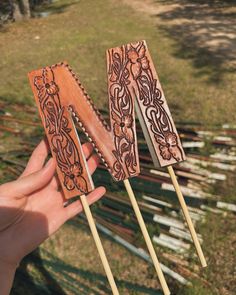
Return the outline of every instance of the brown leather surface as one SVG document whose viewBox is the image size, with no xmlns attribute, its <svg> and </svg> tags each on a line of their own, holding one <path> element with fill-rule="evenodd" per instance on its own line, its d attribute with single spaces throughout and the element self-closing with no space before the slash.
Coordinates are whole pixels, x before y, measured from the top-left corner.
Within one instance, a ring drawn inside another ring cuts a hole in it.
<svg viewBox="0 0 236 295">
<path fill-rule="evenodd" d="M 68 93 L 72 94 L 71 84 L 75 80 L 71 79 L 65 80 L 63 75 L 57 72 L 57 67 L 48 67 L 29 73 L 29 79 L 38 108 L 53 157 L 57 160 L 57 172 L 65 197 L 69 198 L 90 192 L 94 187 L 91 177 L 89 173 L 86 161 L 83 154 L 81 145 L 70 114 L 66 105 Z"/>
<path fill-rule="evenodd" d="M 78 123 L 86 135 L 88 139 L 93 145 L 96 151 L 111 174 L 116 181 L 123 180 L 130 177 L 136 176 L 140 171 L 139 165 L 137 143 L 136 139 L 134 111 L 130 112 L 130 118 L 129 127 L 134 135 L 132 145 L 127 142 L 127 138 L 124 133 L 123 122 L 121 118 L 116 124 L 116 131 L 120 138 L 114 141 L 114 133 L 103 119 L 101 115 L 95 107 L 91 99 L 86 92 L 78 79 L 66 62 L 50 66 L 50 68 L 53 72 L 55 84 L 59 86 L 61 107 L 68 108 L 74 118 Z M 39 106 L 39 91 L 33 81 L 37 75 L 42 75 L 42 70 L 33 72 L 29 74 L 36 100 Z M 123 118 L 123 111 L 120 107 L 118 117 Z M 39 109 L 41 116 L 42 114 L 41 108 Z"/>
<path fill-rule="evenodd" d="M 111 128 L 108 126 L 95 106 L 78 79 L 66 62 L 57 64 L 34 72 L 29 73 L 30 81 L 53 155 L 58 160 L 58 174 L 67 196 L 76 195 L 85 191 L 90 191 L 93 187 L 86 164 L 83 160 L 80 144 L 68 113 L 69 111 L 85 133 L 88 139 L 93 145 L 96 151 L 115 180 L 118 181 L 135 176 L 140 173 L 135 125 L 134 103 L 155 166 L 166 166 L 185 160 L 185 155 L 154 66 L 145 41 L 124 45 L 120 47 L 109 49 L 107 54 L 108 91 Z M 71 166 L 72 160 L 69 164 L 69 168 L 59 167 L 60 162 L 53 144 L 55 140 L 55 120 L 61 120 L 60 126 L 64 126 L 63 133 L 66 138 L 69 129 L 71 142 L 70 146 L 75 147 L 77 157 L 74 161 L 81 163 L 83 172 L 79 172 L 78 165 Z M 77 178 L 81 183 L 73 181 L 73 171 L 77 174 Z M 74 188 L 67 189 L 66 185 Z"/>
<path fill-rule="evenodd" d="M 108 71 L 110 92 L 116 93 L 115 101 L 119 96 L 123 96 L 123 101 L 128 101 L 135 100 L 136 109 L 145 137 L 155 166 L 167 166 L 185 160 L 185 156 L 184 151 L 181 145 L 180 139 L 172 118 L 159 80 L 153 63 L 145 41 L 124 45 L 120 47 L 108 49 L 107 53 Z"/>
<path fill-rule="evenodd" d="M 136 133 L 135 122 L 135 118 L 134 97 L 130 95 L 128 88 L 125 82 L 126 80 L 126 73 L 122 73 L 120 69 L 122 66 L 122 61 L 116 59 L 116 52 L 112 52 L 108 51 L 107 54 L 108 93 L 109 101 L 109 105 L 110 119 L 112 132 L 112 138 L 115 146 L 116 154 L 117 159 L 123 164 L 122 166 L 124 171 L 120 172 L 121 176 L 122 179 L 126 178 L 121 173 L 125 173 L 127 175 L 132 176 L 137 175 L 137 171 L 139 171 L 139 161 L 138 154 Z"/>
<path fill-rule="evenodd" d="M 111 130 L 103 119 L 101 115 L 84 89 L 79 80 L 72 71 L 67 64 L 62 64 L 57 66 L 57 70 L 64 81 L 71 80 L 70 89 L 68 89 L 67 100 L 66 104 L 68 105 L 75 119 L 82 128 L 91 143 L 93 144 L 96 151 L 107 168 L 115 180 L 118 181 L 137 175 L 140 171 L 138 158 L 137 145 L 137 141 L 133 141 L 132 150 L 125 149 L 124 144 L 125 140 L 123 135 L 119 136 L 123 145 L 117 143 L 114 139 L 113 129 Z M 135 126 L 134 113 L 131 113 L 132 121 L 131 128 L 135 134 Z M 130 165 L 129 159 L 135 157 L 135 165 Z M 122 109 L 119 109 L 120 117 L 122 116 Z M 122 129 L 122 126 L 117 126 L 118 128 Z M 72 76 L 74 81 L 72 84 Z"/>
</svg>

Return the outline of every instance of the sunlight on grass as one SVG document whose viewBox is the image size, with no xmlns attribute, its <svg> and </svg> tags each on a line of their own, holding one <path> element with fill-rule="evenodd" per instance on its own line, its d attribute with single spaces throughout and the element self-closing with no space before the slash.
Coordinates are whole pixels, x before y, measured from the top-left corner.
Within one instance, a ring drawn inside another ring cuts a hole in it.
<svg viewBox="0 0 236 295">
<path fill-rule="evenodd" d="M 187 121 L 200 121 L 206 124 L 228 122 L 233 122 L 236 114 L 232 86 L 235 82 L 235 75 L 226 76 L 222 83 L 211 84 L 207 83 L 207 74 L 198 75 L 198 70 L 193 67 L 190 61 L 177 58 L 174 54 L 175 42 L 166 36 L 163 31 L 153 26 L 152 21 L 134 11 L 129 7 L 116 1 L 108 0 L 104 1 L 100 0 L 96 1 L 96 5 L 91 1 L 75 1 L 65 0 L 56 2 L 45 9 L 50 10 L 63 8 L 63 12 L 39 19 L 32 19 L 28 21 L 9 25 L 6 31 L 0 34 L 0 73 L 1 77 L 0 92 L 0 99 L 9 102 L 19 102 L 33 105 L 34 103 L 27 78 L 27 72 L 51 64 L 66 60 L 80 77 L 90 96 L 95 100 L 99 107 L 106 106 L 107 100 L 105 50 L 112 47 L 136 40 L 146 39 L 149 46 L 171 109 L 175 118 Z"/>
</svg>

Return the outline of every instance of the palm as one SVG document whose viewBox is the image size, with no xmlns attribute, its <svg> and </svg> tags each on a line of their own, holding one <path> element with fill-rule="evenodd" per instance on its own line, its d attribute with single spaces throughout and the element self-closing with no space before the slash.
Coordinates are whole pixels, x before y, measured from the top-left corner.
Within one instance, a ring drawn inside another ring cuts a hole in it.
<svg viewBox="0 0 236 295">
<path fill-rule="evenodd" d="M 45 167 L 44 162 L 48 152 L 47 146 L 45 142 L 41 142 L 32 155 L 25 170 L 18 180 L 0 186 L 0 251 L 2 260 L 12 263 L 18 263 L 23 257 L 34 249 L 61 226 L 67 220 L 82 211 L 82 207 L 80 201 L 76 201 L 67 207 L 64 207 L 65 200 L 63 194 L 60 190 L 57 179 L 54 175 L 55 169 L 55 164 L 51 159 Z M 99 187 L 87 196 L 89 203 L 94 202 L 104 194 L 104 188 Z M 88 165 L 91 173 L 96 169 L 99 159 L 95 156 L 91 156 L 88 161 Z M 82 147 L 87 158 L 88 158 L 92 151 L 91 146 L 87 144 Z"/>
</svg>

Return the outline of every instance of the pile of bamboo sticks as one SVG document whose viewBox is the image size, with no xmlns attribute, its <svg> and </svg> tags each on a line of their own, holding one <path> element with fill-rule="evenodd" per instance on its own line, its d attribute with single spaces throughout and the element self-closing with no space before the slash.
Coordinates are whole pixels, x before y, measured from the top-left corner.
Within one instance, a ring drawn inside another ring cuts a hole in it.
<svg viewBox="0 0 236 295">
<path fill-rule="evenodd" d="M 198 124 L 188 123 L 176 123 L 184 147 L 187 154 L 187 160 L 175 166 L 175 172 L 177 177 L 194 223 L 204 222 L 207 211 L 224 216 L 230 211 L 236 214 L 236 205 L 225 202 L 221 197 L 211 192 L 213 186 L 226 181 L 228 174 L 236 171 L 236 126 L 215 126 L 211 130 L 207 130 Z M 192 255 L 191 246 L 191 238 L 180 209 L 177 205 L 175 193 L 169 174 L 162 169 L 154 168 L 139 125 L 137 122 L 141 171 L 140 175 L 135 178 L 131 179 L 143 217 L 148 226 L 153 241 L 159 249 L 158 252 L 167 265 L 162 265 L 163 271 L 182 284 L 188 284 L 187 278 L 197 277 L 195 270 L 188 262 L 188 258 Z M 143 250 L 144 243 L 139 232 L 139 227 L 131 206 L 123 190 L 123 185 L 113 181 L 104 167 L 101 163 L 93 178 L 97 185 L 105 185 L 107 189 L 106 196 L 94 207 L 94 215 L 99 230 L 147 262 L 152 263 L 148 253 Z M 38 120 L 23 119 L 16 116 L 17 106 L 14 107 L 12 112 L 1 111 L 0 105 L 0 134 L 5 136 L 6 140 L 0 146 L 0 156 L 1 162 L 6 164 L 4 168 L 4 174 L 11 178 L 18 176 L 25 167 L 27 159 L 42 136 L 41 125 Z M 29 107 L 26 111 L 30 118 L 35 116 L 33 108 Z M 8 138 L 13 138 L 7 134 L 14 135 L 14 145 L 9 145 Z M 199 234 L 199 240 L 204 243 L 203 238 Z M 172 264 L 174 271 L 166 266 Z M 107 113 L 102 113 L 106 117 Z"/>
</svg>

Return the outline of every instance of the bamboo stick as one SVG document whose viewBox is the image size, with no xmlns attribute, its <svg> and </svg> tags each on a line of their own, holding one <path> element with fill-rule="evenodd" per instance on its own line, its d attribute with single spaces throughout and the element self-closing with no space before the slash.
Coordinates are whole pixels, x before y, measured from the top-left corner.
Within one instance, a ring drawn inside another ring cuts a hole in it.
<svg viewBox="0 0 236 295">
<path fill-rule="evenodd" d="M 207 265 L 203 252 L 194 227 L 187 207 L 182 193 L 181 191 L 176 177 L 172 166 L 168 166 L 167 168 L 171 178 L 177 195 L 187 223 L 193 240 L 199 259 L 201 263 L 202 267 L 206 267 Z"/>
<path fill-rule="evenodd" d="M 126 188 L 128 194 L 135 213 L 139 224 L 146 243 L 148 249 L 151 257 L 158 276 L 162 288 L 165 295 L 169 295 L 170 291 L 167 284 L 165 279 L 159 262 L 157 257 L 152 243 L 145 224 L 142 216 L 137 202 L 134 194 L 132 188 L 128 179 L 124 179 L 124 184 Z"/>
<path fill-rule="evenodd" d="M 99 230 L 113 239 L 118 243 L 130 251 L 134 254 L 146 261 L 152 264 L 153 262 L 147 252 L 142 249 L 136 247 L 128 242 L 124 239 L 118 235 L 115 234 L 104 226 L 98 223 L 96 223 Z M 183 277 L 179 274 L 173 271 L 169 268 L 163 264 L 160 263 L 161 267 L 165 273 L 171 277 L 176 280 L 180 283 L 184 285 L 188 285 L 191 283 L 188 281 Z"/>
<path fill-rule="evenodd" d="M 81 195 L 80 197 L 83 208 L 89 224 L 90 229 L 92 233 L 95 243 L 101 259 L 103 266 L 105 271 L 112 290 L 113 295 L 119 295 L 119 294 L 114 278 L 112 273 L 107 259 L 105 253 L 99 236 L 97 231 L 95 223 L 93 218 L 85 195 Z"/>
<path fill-rule="evenodd" d="M 33 122 L 26 120 L 18 119 L 14 117 L 11 117 L 6 115 L 2 115 L 1 117 L 0 115 L 0 119 L 6 121 L 11 121 L 27 125 L 35 126 L 39 127 L 37 126 L 41 126 L 41 123 L 40 122 L 36 123 L 38 122 Z"/>
</svg>

